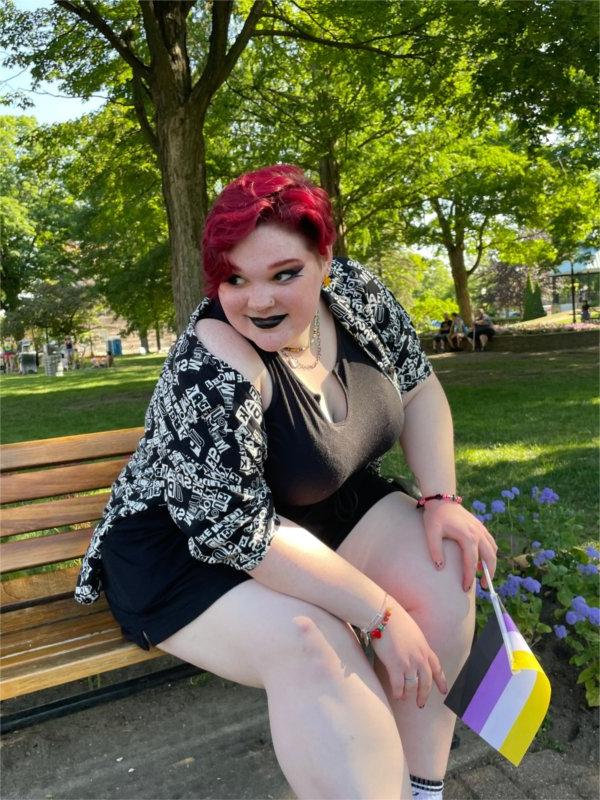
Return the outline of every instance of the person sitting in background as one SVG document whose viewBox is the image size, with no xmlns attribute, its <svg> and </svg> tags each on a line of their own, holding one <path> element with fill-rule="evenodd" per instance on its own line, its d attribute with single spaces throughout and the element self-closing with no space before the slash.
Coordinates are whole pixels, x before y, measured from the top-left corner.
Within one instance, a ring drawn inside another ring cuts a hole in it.
<svg viewBox="0 0 600 800">
<path fill-rule="evenodd" d="M 456 311 L 451 314 L 452 320 L 451 330 L 448 336 L 448 341 L 452 350 L 460 350 L 463 337 L 464 337 L 467 329 L 463 319 Z"/>
<path fill-rule="evenodd" d="M 491 318 L 486 314 L 482 308 L 479 308 L 474 321 L 473 331 L 469 331 L 469 338 L 472 338 L 474 349 L 484 351 L 489 340 L 493 338 L 495 334 L 495 330 Z"/>
<path fill-rule="evenodd" d="M 446 343 L 452 327 L 452 318 L 446 313 L 445 313 L 438 332 L 433 339 L 433 346 L 434 352 L 444 352 Z"/>
</svg>

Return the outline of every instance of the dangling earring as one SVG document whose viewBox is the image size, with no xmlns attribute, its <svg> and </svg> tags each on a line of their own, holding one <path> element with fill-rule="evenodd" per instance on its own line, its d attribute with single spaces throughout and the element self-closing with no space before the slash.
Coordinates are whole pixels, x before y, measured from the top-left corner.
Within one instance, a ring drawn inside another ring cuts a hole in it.
<svg viewBox="0 0 600 800">
<path fill-rule="evenodd" d="M 328 288 L 331 283 L 331 278 L 330 274 L 328 274 L 323 278 L 322 285 L 323 287 Z"/>
</svg>

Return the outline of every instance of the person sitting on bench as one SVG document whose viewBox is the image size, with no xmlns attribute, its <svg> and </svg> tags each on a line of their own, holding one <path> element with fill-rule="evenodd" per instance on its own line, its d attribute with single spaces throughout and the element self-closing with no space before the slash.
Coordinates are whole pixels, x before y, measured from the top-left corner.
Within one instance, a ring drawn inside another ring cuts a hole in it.
<svg viewBox="0 0 600 800">
<path fill-rule="evenodd" d="M 206 297 L 197 308 L 166 361 L 146 414 L 144 437 L 118 479 L 84 561 L 76 594 L 81 602 L 94 602 L 102 589 L 126 636 L 147 650 L 151 645 L 232 681 L 266 689 L 274 749 L 283 771 L 297 798 L 440 798 L 456 718 L 442 702 L 467 656 L 472 641 L 475 612 L 475 570 L 483 558 L 494 571 L 497 547 L 484 525 L 462 506 L 456 493 L 451 416 L 447 400 L 406 313 L 380 280 L 355 260 L 331 256 L 336 233 L 329 197 L 293 165 L 276 165 L 243 175 L 223 189 L 206 219 L 203 243 Z M 405 483 L 381 478 L 377 460 L 399 440 L 424 497 L 417 501 Z M 374 666 L 365 655 L 353 627 L 374 650 Z"/>
</svg>

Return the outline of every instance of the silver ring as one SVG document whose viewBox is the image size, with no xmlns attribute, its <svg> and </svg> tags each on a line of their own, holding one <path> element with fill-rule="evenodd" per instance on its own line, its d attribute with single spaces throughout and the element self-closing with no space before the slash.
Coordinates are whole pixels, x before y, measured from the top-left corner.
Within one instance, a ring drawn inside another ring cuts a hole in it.
<svg viewBox="0 0 600 800">
<path fill-rule="evenodd" d="M 417 683 L 419 679 L 418 675 L 414 676 L 408 677 L 405 676 L 405 684 L 412 684 Z"/>
</svg>

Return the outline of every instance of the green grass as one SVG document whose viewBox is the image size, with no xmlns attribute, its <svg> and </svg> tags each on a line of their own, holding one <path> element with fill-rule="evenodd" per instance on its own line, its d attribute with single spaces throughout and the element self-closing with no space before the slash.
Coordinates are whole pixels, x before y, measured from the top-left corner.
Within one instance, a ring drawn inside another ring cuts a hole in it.
<svg viewBox="0 0 600 800">
<path fill-rule="evenodd" d="M 522 488 L 550 486 L 570 508 L 579 509 L 588 539 L 598 536 L 598 457 L 597 356 L 595 351 L 582 349 L 578 352 L 459 354 L 433 358 L 434 367 L 447 393 L 454 417 L 459 490 L 467 500 L 496 498 L 501 489 L 515 485 Z M 163 360 L 162 356 L 120 357 L 115 368 L 69 372 L 62 379 L 43 376 L 7 376 L 2 379 L 2 439 L 4 443 L 142 425 L 145 409 Z M 386 471 L 407 474 L 402 456 L 396 450 L 386 459 Z"/>
</svg>

